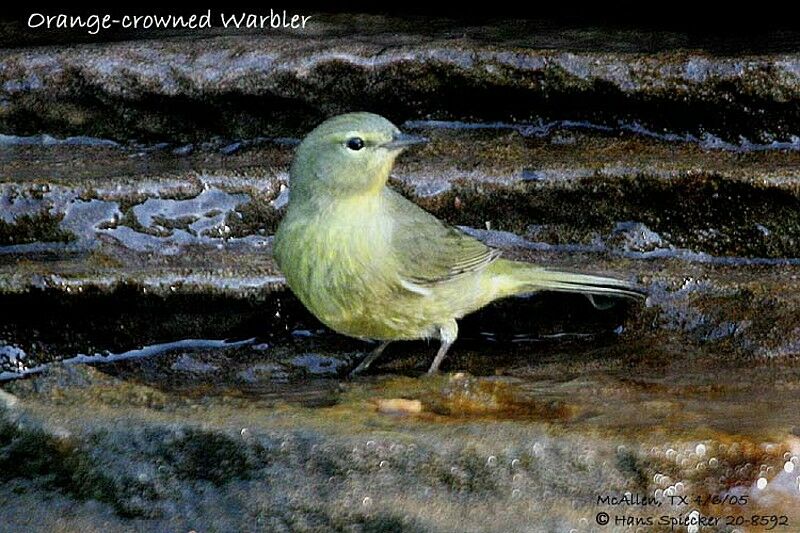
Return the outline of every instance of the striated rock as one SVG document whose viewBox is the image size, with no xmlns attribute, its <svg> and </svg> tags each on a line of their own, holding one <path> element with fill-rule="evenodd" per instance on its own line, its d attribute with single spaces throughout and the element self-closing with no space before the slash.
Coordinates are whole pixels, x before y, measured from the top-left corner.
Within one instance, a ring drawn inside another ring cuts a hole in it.
<svg viewBox="0 0 800 533">
<path fill-rule="evenodd" d="M 691 136 L 711 142 L 739 144 L 741 135 L 751 142 L 797 144 L 800 90 L 800 60 L 790 38 L 776 38 L 773 50 L 729 56 L 686 47 L 686 37 L 643 34 L 628 37 L 580 29 L 567 38 L 551 28 L 524 27 L 524 23 L 507 21 L 520 30 L 505 32 L 420 21 L 415 25 L 393 19 L 336 17 L 319 13 L 306 32 L 179 37 L 57 47 L 6 49 L 0 55 L 0 97 L 4 101 L 0 125 L 5 133 L 85 135 L 121 140 L 134 139 L 204 141 L 215 134 L 236 138 L 296 135 L 330 114 L 371 108 L 397 121 L 418 118 L 518 121 L 588 120 L 607 127 L 618 125 Z"/>
<path fill-rule="evenodd" d="M 429 146 L 401 157 L 391 184 L 425 208 L 513 257 L 573 270 L 615 274 L 644 284 L 650 295 L 646 308 L 630 313 L 619 307 L 604 318 L 588 314 L 570 320 L 568 308 L 579 304 L 565 296 L 543 301 L 564 307 L 564 313 L 551 320 L 536 302 L 521 304 L 535 319 L 518 323 L 512 335 L 551 335 L 588 321 L 593 326 L 579 334 L 595 334 L 621 328 L 623 339 L 642 335 L 681 334 L 687 342 L 715 345 L 741 357 L 788 356 L 796 353 L 796 299 L 800 250 L 800 192 L 794 172 L 800 156 L 794 151 L 735 152 L 626 134 L 620 138 L 566 128 L 574 142 L 553 144 L 549 136 L 529 137 L 514 129 L 469 129 L 431 123 L 413 125 L 433 140 Z M 164 317 L 183 307 L 182 295 L 210 294 L 262 302 L 263 327 L 244 326 L 252 315 L 233 303 L 230 327 L 216 328 L 210 319 L 194 313 L 195 334 L 169 327 L 154 337 L 141 328 L 124 343 L 72 346 L 64 353 L 59 340 L 45 342 L 47 349 L 23 347 L 29 369 L 53 360 L 130 352 L 134 347 L 191 338 L 225 339 L 240 327 L 241 337 L 269 336 L 286 321 L 269 322 L 278 305 L 300 309 L 291 295 L 271 292 L 284 286 L 271 256 L 271 236 L 288 198 L 290 145 L 265 141 L 230 155 L 210 146 L 181 157 L 163 148 L 151 152 L 108 146 L 29 145 L 16 149 L 0 180 L 1 215 L 0 290 L 7 295 L 42 291 L 46 307 L 61 299 L 48 291 L 82 294 L 100 308 L 130 292 L 164 298 Z M 352 360 L 350 352 L 333 357 L 325 367 L 294 353 L 272 371 L 237 369 L 244 376 L 266 375 L 283 383 L 301 367 L 311 374 L 340 375 Z M 9 315 L 3 340 L 11 350 L 32 327 Z M 293 328 L 315 331 L 320 326 L 301 309 Z M 5 372 L 19 368 L 19 358 L 4 361 Z M 491 324 L 500 320 L 497 309 L 482 317 Z M 528 180 L 531 167 L 545 179 Z M 467 370 L 486 372 L 483 362 Z"/>
<path fill-rule="evenodd" d="M 790 529 L 798 523 L 798 375 L 800 288 L 799 71 L 793 35 L 737 46 L 678 34 L 549 28 L 513 21 L 479 27 L 375 17 L 319 15 L 306 33 L 176 33 L 115 42 L 60 46 L 61 33 L 33 38 L 38 47 L 8 46 L 0 52 L 0 488 L 0 530 L 336 530 L 429 531 L 492 530 L 581 531 L 594 528 L 600 511 L 646 521 L 651 509 L 611 504 L 627 494 L 662 502 L 663 529 L 685 528 L 687 517 L 783 515 Z M 372 346 L 326 330 L 288 293 L 271 255 L 272 235 L 291 194 L 288 171 L 293 148 L 308 129 L 329 114 L 355 109 L 381 112 L 432 142 L 400 157 L 390 184 L 415 202 L 513 258 L 570 270 L 614 275 L 640 284 L 649 294 L 642 305 L 547 293 L 498 302 L 460 321 L 460 336 L 438 377 L 421 377 L 436 349 L 430 342 L 392 343 L 369 375 L 349 381 L 347 374 Z M 20 30 L 0 25 L 0 42 Z M 668 501 L 675 494 L 688 498 L 685 506 Z"/>
</svg>

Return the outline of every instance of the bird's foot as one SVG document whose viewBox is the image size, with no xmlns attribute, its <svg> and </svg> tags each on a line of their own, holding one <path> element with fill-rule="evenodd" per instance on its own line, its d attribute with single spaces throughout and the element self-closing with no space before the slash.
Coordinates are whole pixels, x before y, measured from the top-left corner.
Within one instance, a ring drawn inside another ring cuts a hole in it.
<svg viewBox="0 0 800 533">
<path fill-rule="evenodd" d="M 359 375 L 369 368 L 369 362 L 366 360 L 370 357 L 367 357 L 356 367 L 348 374 L 348 377 L 352 378 Z"/>
<path fill-rule="evenodd" d="M 357 376 L 369 368 L 369 367 L 382 353 L 386 347 L 389 343 L 389 340 L 382 343 L 374 350 L 362 360 L 360 364 L 349 373 L 349 377 L 353 377 Z"/>
</svg>

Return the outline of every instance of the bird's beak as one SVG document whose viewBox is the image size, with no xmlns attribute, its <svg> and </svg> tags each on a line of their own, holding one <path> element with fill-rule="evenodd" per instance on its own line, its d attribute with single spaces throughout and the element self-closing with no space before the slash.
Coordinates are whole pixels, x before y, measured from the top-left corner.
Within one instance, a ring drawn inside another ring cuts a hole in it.
<svg viewBox="0 0 800 533">
<path fill-rule="evenodd" d="M 403 133 L 398 133 L 393 136 L 392 140 L 383 144 L 383 147 L 391 150 L 398 149 L 403 149 L 409 146 L 419 144 L 424 144 L 428 142 L 427 138 L 420 136 L 411 135 Z"/>
</svg>

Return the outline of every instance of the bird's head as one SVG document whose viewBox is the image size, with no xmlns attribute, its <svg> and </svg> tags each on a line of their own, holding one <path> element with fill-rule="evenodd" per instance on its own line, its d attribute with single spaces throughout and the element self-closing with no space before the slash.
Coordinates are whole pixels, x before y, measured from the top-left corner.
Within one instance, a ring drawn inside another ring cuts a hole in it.
<svg viewBox="0 0 800 533">
<path fill-rule="evenodd" d="M 426 142 L 424 138 L 405 134 L 384 117 L 371 113 L 360 112 L 339 115 L 325 121 L 308 134 L 297 149 L 291 170 L 291 197 L 301 194 L 331 194 L 339 196 L 377 192 L 385 185 L 395 159 L 406 147 Z"/>
</svg>

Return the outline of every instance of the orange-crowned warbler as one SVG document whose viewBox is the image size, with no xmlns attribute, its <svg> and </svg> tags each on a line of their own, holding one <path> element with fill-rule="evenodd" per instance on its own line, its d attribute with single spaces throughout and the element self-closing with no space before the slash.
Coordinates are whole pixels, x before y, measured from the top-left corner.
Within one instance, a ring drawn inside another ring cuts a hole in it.
<svg viewBox="0 0 800 533">
<path fill-rule="evenodd" d="M 388 120 L 372 113 L 350 113 L 328 119 L 307 135 L 298 147 L 290 170 L 290 190 L 287 210 L 274 239 L 274 254 L 290 288 L 315 316 L 334 331 L 354 337 L 382 341 L 379 347 L 363 360 L 353 373 L 363 371 L 377 358 L 390 341 L 435 338 L 442 342 L 428 373 L 435 373 L 458 334 L 457 319 L 500 298 L 539 291 L 563 291 L 592 295 L 641 296 L 634 286 L 617 279 L 555 271 L 533 264 L 502 259 L 501 252 L 444 223 L 386 186 L 395 158 L 406 148 L 426 141 L 422 138 L 405 134 Z"/>
</svg>

